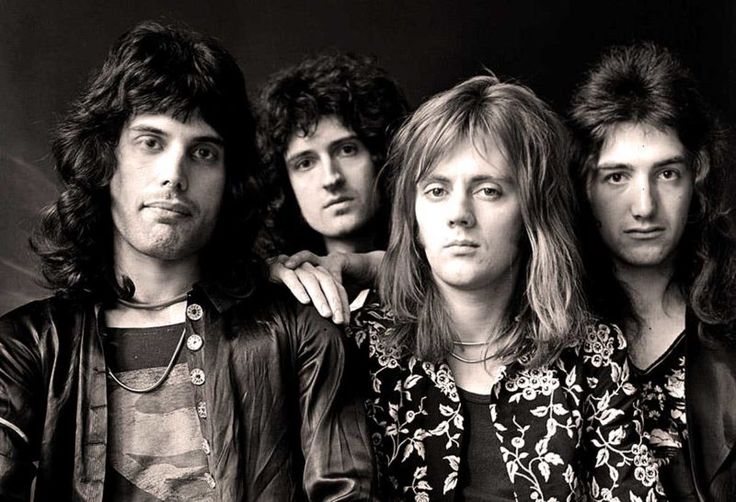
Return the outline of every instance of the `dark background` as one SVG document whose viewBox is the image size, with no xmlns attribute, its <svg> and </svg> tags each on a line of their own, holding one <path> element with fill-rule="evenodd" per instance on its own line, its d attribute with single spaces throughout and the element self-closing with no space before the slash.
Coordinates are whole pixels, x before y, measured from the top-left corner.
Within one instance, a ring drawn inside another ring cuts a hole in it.
<svg viewBox="0 0 736 502">
<path fill-rule="evenodd" d="M 302 55 L 329 48 L 372 54 L 401 82 L 414 107 L 425 98 L 487 68 L 499 75 L 529 85 L 558 111 L 564 112 L 575 82 L 605 46 L 647 39 L 666 45 L 678 52 L 699 78 L 706 95 L 729 125 L 736 119 L 736 1 L 592 1 L 449 1 L 426 0 L 318 1 L 253 0 L 240 2 L 193 0 L 147 1 L 46 1 L 0 0 L 0 313 L 47 293 L 37 285 L 36 263 L 26 241 L 39 209 L 53 200 L 57 190 L 49 152 L 50 132 L 55 122 L 79 92 L 92 71 L 102 61 L 111 42 L 139 20 L 150 18 L 184 21 L 196 29 L 218 36 L 242 65 L 252 94 L 271 72 L 299 60 Z"/>
</svg>

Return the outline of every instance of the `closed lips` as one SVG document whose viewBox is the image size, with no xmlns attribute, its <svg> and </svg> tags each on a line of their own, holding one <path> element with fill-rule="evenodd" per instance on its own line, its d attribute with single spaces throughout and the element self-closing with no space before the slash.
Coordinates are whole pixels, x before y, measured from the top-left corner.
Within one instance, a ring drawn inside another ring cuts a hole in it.
<svg viewBox="0 0 736 502">
<path fill-rule="evenodd" d="M 479 247 L 479 246 L 476 242 L 468 240 L 456 240 L 458 241 L 453 241 L 447 244 L 445 247 Z"/>
<path fill-rule="evenodd" d="M 192 215 L 192 211 L 188 205 L 184 203 L 176 201 L 166 200 L 157 200 L 155 201 L 148 202 L 143 206 L 146 207 L 161 209 L 177 213 L 186 216 Z"/>
<path fill-rule="evenodd" d="M 333 205 L 343 202 L 352 200 L 352 198 L 347 196 L 344 196 L 329 200 L 325 205 L 324 208 L 327 208 Z"/>
</svg>

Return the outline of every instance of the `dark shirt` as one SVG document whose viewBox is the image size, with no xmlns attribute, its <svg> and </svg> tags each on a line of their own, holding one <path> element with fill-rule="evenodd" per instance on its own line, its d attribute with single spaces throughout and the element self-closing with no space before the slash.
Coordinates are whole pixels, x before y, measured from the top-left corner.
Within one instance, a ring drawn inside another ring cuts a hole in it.
<svg viewBox="0 0 736 502">
<path fill-rule="evenodd" d="M 500 443 L 495 433 L 489 409 L 492 399 L 491 394 L 483 395 L 470 392 L 458 387 L 458 391 L 463 410 L 463 423 L 464 431 L 463 442 L 461 446 L 461 455 L 459 481 L 459 495 L 458 500 L 468 502 L 514 502 L 514 491 L 507 474 L 505 463 L 500 453 Z"/>
<path fill-rule="evenodd" d="M 232 501 L 367 500 L 371 495 L 373 473 L 363 408 L 349 388 L 343 338 L 338 329 L 311 309 L 275 297 L 270 291 L 261 291 L 246 299 L 237 299 L 212 288 L 195 287 L 187 298 L 187 336 L 198 334 L 204 343 L 199 350 L 185 352 L 197 408 L 197 420 L 203 438 L 210 442 L 211 454 L 207 456 L 215 500 Z M 35 501 L 102 500 L 109 449 L 108 381 L 99 336 L 99 305 L 54 298 L 26 305 L 0 318 L 0 492 L 4 501 L 28 499 L 32 478 L 37 475 Z"/>
<path fill-rule="evenodd" d="M 641 388 L 641 404 L 644 415 L 644 426 L 649 435 L 650 447 L 659 466 L 660 481 L 669 499 L 676 501 L 694 501 L 698 500 L 691 472 L 688 444 L 685 386 L 686 343 L 686 333 L 684 330 L 663 355 L 645 370 L 633 367 L 633 378 Z"/>
<path fill-rule="evenodd" d="M 207 484 L 209 444 L 205 444 L 199 427 L 192 384 L 184 350 L 191 350 L 182 341 L 186 333 L 184 323 L 175 325 L 143 328 L 105 328 L 101 335 L 108 367 L 119 381 L 133 389 L 147 389 L 161 381 L 160 386 L 148 392 L 131 392 L 108 376 L 108 393 L 109 451 L 103 502 L 154 502 L 159 500 L 186 499 L 202 501 L 213 501 L 214 490 Z"/>
</svg>

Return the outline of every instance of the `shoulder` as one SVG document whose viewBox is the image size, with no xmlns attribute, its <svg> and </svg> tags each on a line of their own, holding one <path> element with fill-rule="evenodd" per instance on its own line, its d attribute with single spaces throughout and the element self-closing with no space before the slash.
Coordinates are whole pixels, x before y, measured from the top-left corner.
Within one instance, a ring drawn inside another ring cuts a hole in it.
<svg viewBox="0 0 736 502">
<path fill-rule="evenodd" d="M 0 319 L 0 331 L 4 337 L 10 332 L 20 333 L 29 332 L 42 333 L 47 331 L 53 326 L 57 331 L 62 330 L 66 326 L 72 326 L 78 324 L 83 312 L 87 309 L 91 309 L 91 306 L 86 306 L 82 303 L 56 296 L 34 301 L 19 307 L 3 315 Z"/>
<path fill-rule="evenodd" d="M 350 327 L 351 331 L 356 332 L 363 331 L 384 332 L 394 327 L 395 321 L 394 315 L 388 308 L 384 306 L 376 292 L 371 290 L 367 296 L 361 308 L 356 311 L 351 318 Z"/>
<path fill-rule="evenodd" d="M 579 359 L 596 367 L 608 365 L 613 362 L 627 359 L 627 342 L 625 336 L 616 324 L 593 320 L 586 325 L 579 342 L 563 353 L 568 358 Z"/>
<path fill-rule="evenodd" d="M 300 303 L 290 294 L 286 288 L 275 285 L 270 285 L 261 289 L 251 299 L 244 301 L 238 308 L 242 310 L 239 315 L 249 318 L 257 324 L 269 326 L 270 330 L 297 341 L 302 341 L 306 339 L 315 339 L 319 343 L 328 343 L 329 340 L 341 337 L 340 328 L 329 319 L 321 317 L 316 309 L 310 304 L 304 305 Z"/>
</svg>

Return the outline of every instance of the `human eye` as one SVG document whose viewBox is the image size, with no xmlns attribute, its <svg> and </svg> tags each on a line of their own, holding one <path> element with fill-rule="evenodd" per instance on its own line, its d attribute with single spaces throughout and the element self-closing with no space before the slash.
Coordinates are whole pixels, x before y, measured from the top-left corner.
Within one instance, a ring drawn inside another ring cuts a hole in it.
<svg viewBox="0 0 736 502">
<path fill-rule="evenodd" d="M 140 148 L 145 151 L 151 152 L 155 152 L 163 150 L 163 145 L 162 141 L 158 137 L 150 135 L 143 135 L 135 138 L 135 144 Z"/>
<path fill-rule="evenodd" d="M 196 160 L 209 163 L 216 162 L 221 158 L 221 154 L 219 149 L 211 145 L 204 144 L 206 145 L 199 145 L 194 148 L 192 152 L 192 157 Z"/>
<path fill-rule="evenodd" d="M 680 170 L 672 168 L 668 168 L 663 170 L 659 173 L 659 177 L 667 181 L 671 181 L 675 180 L 680 179 L 681 175 Z"/>
<path fill-rule="evenodd" d="M 484 199 L 490 200 L 494 200 L 498 198 L 502 195 L 502 191 L 498 187 L 490 185 L 483 185 L 476 189 L 474 193 L 478 196 Z"/>
<path fill-rule="evenodd" d="M 424 195 L 431 200 L 437 200 L 443 198 L 447 194 L 447 190 L 442 186 L 438 184 L 434 183 L 426 186 L 423 191 Z"/>
<path fill-rule="evenodd" d="M 347 142 L 340 145 L 338 152 L 341 156 L 347 157 L 351 157 L 356 155 L 359 151 L 359 147 L 356 143 L 352 142 Z"/>
<path fill-rule="evenodd" d="M 309 170 L 314 167 L 315 163 L 314 158 L 307 156 L 296 159 L 290 163 L 292 170 L 299 171 L 304 171 Z"/>
<path fill-rule="evenodd" d="M 608 173 L 604 175 L 602 179 L 605 183 L 614 184 L 620 184 L 625 182 L 626 176 L 625 172 L 619 171 L 614 171 Z"/>
</svg>

